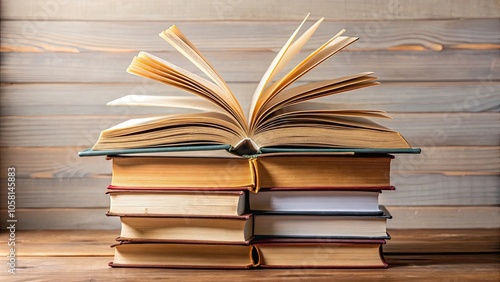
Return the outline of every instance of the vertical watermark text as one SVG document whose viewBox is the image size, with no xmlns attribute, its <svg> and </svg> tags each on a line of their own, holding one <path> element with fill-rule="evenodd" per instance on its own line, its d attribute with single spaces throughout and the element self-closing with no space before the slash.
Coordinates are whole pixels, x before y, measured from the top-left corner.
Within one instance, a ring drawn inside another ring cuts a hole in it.
<svg viewBox="0 0 500 282">
<path fill-rule="evenodd" d="M 7 258 L 8 258 L 7 262 L 8 266 L 8 272 L 12 274 L 16 274 L 16 226 L 17 222 L 16 213 L 16 171 L 15 167 L 8 167 L 7 170 L 7 229 L 9 232 L 9 236 L 7 245 L 9 250 Z"/>
</svg>

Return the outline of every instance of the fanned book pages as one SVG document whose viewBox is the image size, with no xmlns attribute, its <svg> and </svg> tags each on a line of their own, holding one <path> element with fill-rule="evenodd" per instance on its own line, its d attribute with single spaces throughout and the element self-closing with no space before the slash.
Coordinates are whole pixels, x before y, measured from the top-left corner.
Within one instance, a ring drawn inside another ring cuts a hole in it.
<svg viewBox="0 0 500 282">
<path fill-rule="evenodd" d="M 210 63 L 175 25 L 159 34 L 198 68 L 207 78 L 202 77 L 167 61 L 145 52 L 141 52 L 133 60 L 127 72 L 175 87 L 195 95 L 198 97 L 170 96 L 130 95 L 111 101 L 108 105 L 171 107 L 192 109 L 199 112 L 132 119 L 103 131 L 92 151 L 181 146 L 216 145 L 226 144 L 238 154 L 252 154 L 261 152 L 261 148 L 283 147 L 288 148 L 392 148 L 407 149 L 411 147 L 399 133 L 375 123 L 371 118 L 390 118 L 385 111 L 354 109 L 347 105 L 312 102 L 310 100 L 379 84 L 372 72 L 363 72 L 295 86 L 290 86 L 305 74 L 358 39 L 354 37 L 344 36 L 342 30 L 304 58 L 301 62 L 292 68 L 289 64 L 311 37 L 323 19 L 317 21 L 299 36 L 300 29 L 306 24 L 307 16 L 278 53 L 256 87 L 247 116 L 238 101 L 225 82 Z"/>
</svg>

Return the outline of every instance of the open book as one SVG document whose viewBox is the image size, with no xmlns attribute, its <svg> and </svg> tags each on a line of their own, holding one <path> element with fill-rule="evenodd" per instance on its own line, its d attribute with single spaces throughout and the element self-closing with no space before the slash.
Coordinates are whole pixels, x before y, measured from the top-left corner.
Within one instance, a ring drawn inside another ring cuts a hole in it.
<svg viewBox="0 0 500 282">
<path fill-rule="evenodd" d="M 314 99 L 379 84 L 371 71 L 292 87 L 288 87 L 305 74 L 359 38 L 343 36 L 344 30 L 334 36 L 306 57 L 301 62 L 286 73 L 277 78 L 280 73 L 310 38 L 319 26 L 323 19 L 317 21 L 299 36 L 299 31 L 306 21 L 306 17 L 278 53 L 263 76 L 253 95 L 248 116 L 246 116 L 242 107 L 223 79 L 201 53 L 175 25 L 159 34 L 206 75 L 208 80 L 189 71 L 146 52 L 141 52 L 133 60 L 127 72 L 178 88 L 199 97 L 171 96 L 129 95 L 111 102 L 107 105 L 175 107 L 192 109 L 200 111 L 194 113 L 169 115 L 129 120 L 103 131 L 92 150 L 110 150 L 172 146 L 187 146 L 228 144 L 235 151 L 246 154 L 259 152 L 260 148 L 271 147 L 381 148 L 411 148 L 399 133 L 373 122 L 368 118 L 389 118 L 385 111 L 353 109 L 346 105 L 310 102 Z"/>
</svg>

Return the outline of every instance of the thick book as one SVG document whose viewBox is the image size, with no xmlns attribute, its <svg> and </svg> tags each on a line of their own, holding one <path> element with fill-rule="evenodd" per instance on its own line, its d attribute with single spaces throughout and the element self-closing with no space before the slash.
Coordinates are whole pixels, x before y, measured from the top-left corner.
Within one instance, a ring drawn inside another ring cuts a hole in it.
<svg viewBox="0 0 500 282">
<path fill-rule="evenodd" d="M 334 213 L 287 213 L 289 214 L 267 212 L 259 213 L 254 213 L 254 234 L 256 238 L 278 237 L 283 238 L 332 238 L 355 239 L 388 239 L 390 238 L 387 232 L 387 221 L 391 216 L 385 208 L 381 207 L 383 213 L 379 215 L 371 215 L 351 213 L 342 214 Z"/>
<path fill-rule="evenodd" d="M 149 155 L 167 156 L 188 157 L 233 157 L 235 158 L 239 156 L 246 157 L 256 156 L 256 154 L 248 154 L 238 155 L 232 146 L 228 145 L 195 145 L 191 146 L 181 146 L 159 147 L 125 149 L 93 150 L 90 148 L 82 150 L 78 153 L 80 157 L 103 156 L 115 156 L 128 155 L 132 156 Z M 270 147 L 261 149 L 257 154 L 289 153 L 324 153 L 347 154 L 420 154 L 421 148 L 331 148 L 317 147 L 313 148 L 309 147 Z"/>
<path fill-rule="evenodd" d="M 358 37 L 344 36 L 345 29 L 338 32 L 293 67 L 288 65 L 319 27 L 323 19 L 318 20 L 299 36 L 300 29 L 306 24 L 307 16 L 289 38 L 273 60 L 254 91 L 249 108 L 246 112 L 221 76 L 190 40 L 175 25 L 159 34 L 191 62 L 208 79 L 146 52 L 139 52 L 127 69 L 129 73 L 180 89 L 196 96 L 168 96 L 130 95 L 112 101 L 107 105 L 122 106 L 145 106 L 185 108 L 195 110 L 199 112 L 132 119 L 102 131 L 99 138 L 92 149 L 96 151 L 177 146 L 228 145 L 239 154 L 258 153 L 262 148 L 279 147 L 372 148 L 398 148 L 407 149 L 411 147 L 400 133 L 374 122 L 372 118 L 390 118 L 385 111 L 357 109 L 345 104 L 315 102 L 311 100 L 380 84 L 372 72 L 365 72 L 313 82 L 291 87 L 293 83 L 320 64 L 356 41 Z"/>
<path fill-rule="evenodd" d="M 120 216 L 121 226 L 121 232 L 118 241 L 142 242 L 173 242 L 194 243 L 231 244 L 248 244 L 253 237 L 253 218 L 251 214 L 239 216 L 213 217 L 204 217 L 188 216 L 184 217 L 162 216 L 135 216 L 129 215 L 107 214 L 109 215 Z"/>
<path fill-rule="evenodd" d="M 388 266 L 384 258 L 382 251 L 382 247 L 385 242 L 383 239 L 374 240 L 336 239 L 302 239 L 270 238 L 262 240 L 252 242 L 259 254 L 261 268 L 286 268 L 303 269 L 310 268 L 314 269 L 319 268 L 384 268 Z"/>
<path fill-rule="evenodd" d="M 142 189 L 117 189 L 109 186 L 108 192 L 110 199 L 110 205 L 109 212 L 113 214 L 146 215 L 160 215 L 165 214 L 183 216 L 191 215 L 194 216 L 234 216 L 243 215 L 246 211 L 247 195 L 247 191 L 209 191 L 191 190 L 159 189 L 152 190 Z"/>
<path fill-rule="evenodd" d="M 168 157 L 150 156 L 112 156 L 112 177 L 111 188 L 134 189 L 166 189 L 235 190 L 247 189 L 257 193 L 261 189 L 271 188 L 310 189 L 326 188 L 333 189 L 356 189 L 367 187 L 382 189 L 390 189 L 390 164 L 393 157 L 389 155 L 368 154 L 364 155 L 340 155 L 333 153 L 318 154 L 308 153 L 296 153 L 278 154 L 264 154 L 249 158 Z"/>
<path fill-rule="evenodd" d="M 264 189 L 257 193 L 249 193 L 249 209 L 255 212 L 294 213 L 300 213 L 304 214 L 311 213 L 327 213 L 331 214 L 335 213 L 342 214 L 352 213 L 359 214 L 375 215 L 384 213 L 379 206 L 379 196 L 381 192 L 380 188 L 375 188 L 368 187 L 350 190 L 314 189 L 280 189 L 278 188 Z M 393 190 L 393 187 L 388 187 L 384 190 Z"/>
<path fill-rule="evenodd" d="M 113 246 L 115 251 L 114 259 L 109 265 L 113 267 L 134 267 L 157 268 L 196 268 L 219 269 L 249 269 L 247 268 L 258 266 L 258 256 L 252 245 L 224 244 L 193 244 L 171 243 L 159 243 L 145 242 L 141 243 L 121 242 Z"/>
</svg>

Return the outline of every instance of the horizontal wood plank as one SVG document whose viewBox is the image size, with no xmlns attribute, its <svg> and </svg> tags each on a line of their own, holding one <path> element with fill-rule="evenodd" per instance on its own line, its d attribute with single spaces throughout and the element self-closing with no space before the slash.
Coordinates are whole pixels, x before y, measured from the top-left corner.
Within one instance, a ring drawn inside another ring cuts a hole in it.
<svg viewBox="0 0 500 282">
<path fill-rule="evenodd" d="M 328 281 L 332 279 L 348 281 L 355 279 L 370 281 L 421 281 L 433 279 L 442 281 L 453 279 L 467 281 L 498 281 L 500 277 L 498 270 L 500 262 L 497 254 L 437 254 L 433 255 L 405 254 L 390 254 L 385 257 L 390 267 L 385 269 L 277 269 L 235 270 L 229 271 L 225 270 L 181 269 L 109 268 L 108 263 L 113 259 L 109 257 L 28 257 L 20 258 L 16 275 L 30 281 L 54 280 L 63 279 L 70 280 L 75 277 L 85 281 L 107 281 L 120 279 L 134 281 L 147 279 L 160 281 L 166 278 L 176 281 L 278 281 L 283 280 Z M 0 273 L 0 277 L 12 279 L 12 275 L 4 271 Z"/>
<path fill-rule="evenodd" d="M 320 46 L 339 31 L 346 28 L 346 35 L 360 37 L 359 41 L 346 49 L 353 51 L 392 50 L 397 51 L 441 51 L 445 49 L 496 49 L 500 47 L 499 19 L 462 19 L 415 21 L 389 21 L 385 22 L 373 21 L 324 22 L 302 50 L 310 52 Z M 39 25 L 30 21 L 4 21 L 1 26 L 2 41 L 0 45 L 1 52 L 64 52 L 74 53 L 87 52 L 136 52 L 140 51 L 159 52 L 174 49 L 156 34 L 175 24 L 168 22 L 102 22 L 62 21 L 47 22 Z M 202 51 L 250 50 L 259 51 L 271 50 L 277 52 L 283 45 L 299 23 L 287 22 L 226 22 L 185 22 L 177 25 L 189 39 Z"/>
<path fill-rule="evenodd" d="M 429 172 L 428 174 L 422 173 L 415 173 L 393 172 L 391 176 L 391 184 L 396 187 L 396 191 L 387 191 L 382 193 L 380 197 L 380 203 L 384 205 L 403 205 L 412 206 L 435 205 L 500 205 L 500 175 L 459 175 L 455 176 L 436 174 Z"/>
<path fill-rule="evenodd" d="M 107 208 L 48 208 L 46 209 L 16 209 L 15 213 L 17 222 L 15 224 L 17 230 L 45 230 L 64 229 L 87 230 L 97 229 L 104 230 L 116 230 L 121 228 L 119 217 L 110 217 L 106 216 Z M 1 227 L 5 230 L 7 222 L 7 210 L 0 210 L 2 214 L 0 215 L 1 223 Z"/>
<path fill-rule="evenodd" d="M 392 219 L 387 222 L 387 229 L 425 229 L 429 228 L 458 229 L 491 228 L 496 229 L 500 229 L 500 206 L 485 206 L 481 207 L 471 206 L 458 206 L 450 207 L 446 206 L 426 207 L 387 206 L 389 212 L 393 215 Z"/>
<path fill-rule="evenodd" d="M 17 178 L 109 178 L 111 173 L 111 163 L 102 157 L 78 157 L 77 153 L 84 148 L 76 147 L 0 147 L 1 157 L 1 170 L 6 171 L 9 166 L 16 166 Z M 398 173 L 437 174 L 456 176 L 476 175 L 495 176 L 500 175 L 500 151 L 497 146 L 479 147 L 473 146 L 469 147 L 422 147 L 422 153 L 418 155 L 397 155 L 392 165 L 392 171 L 395 176 L 393 180 L 394 184 L 399 185 L 409 176 Z"/>
<path fill-rule="evenodd" d="M 168 95 L 191 95 L 175 88 L 155 83 L 133 84 L 121 83 L 119 84 L 1 84 L 0 89 L 0 95 L 2 102 L 0 106 L 0 113 L 4 116 L 85 115 L 93 115 L 106 116 L 129 114 L 150 114 L 180 113 L 188 111 L 181 109 L 170 109 L 150 107 L 108 107 L 105 103 L 129 94 Z M 345 103 L 361 109 L 380 109 L 392 112 L 500 112 L 500 82 L 484 81 L 476 82 L 386 82 L 379 86 L 359 90 L 323 98 L 317 101 L 336 103 Z M 256 83 L 231 83 L 230 87 L 242 105 L 249 107 L 251 95 L 256 87 Z"/>
<path fill-rule="evenodd" d="M 102 178 L 20 178 L 16 179 L 16 208 L 108 208 L 110 204 L 109 195 L 106 194 L 106 188 L 110 183 L 110 177 L 104 177 Z M 7 202 L 8 189 L 6 185 L 1 185 L 0 192 L 0 201 Z"/>
<path fill-rule="evenodd" d="M 392 184 L 396 187 L 396 191 L 386 191 L 381 194 L 380 201 L 381 205 L 418 206 L 443 205 L 500 205 L 500 177 L 496 175 L 478 176 L 474 175 L 462 176 L 450 176 L 435 174 L 397 173 L 392 173 Z M 16 183 L 19 188 L 16 192 L 16 208 L 109 208 L 109 196 L 105 194 L 106 188 L 110 183 L 110 177 L 94 178 L 18 178 Z M 6 203 L 7 185 L 0 185 L 0 201 Z M 1 178 L 4 183 L 7 179 Z"/>
<path fill-rule="evenodd" d="M 185 1 L 180 0 L 170 1 L 152 0 L 139 2 L 131 0 L 89 2 L 82 0 L 71 1 L 63 0 L 57 0 L 46 2 L 31 0 L 19 1 L 2 1 L 2 17 L 6 19 L 43 21 L 75 19 L 90 21 L 94 20 L 161 21 L 242 20 L 302 20 L 306 14 L 310 12 L 312 18 L 325 17 L 330 20 L 369 19 L 373 20 L 453 18 L 497 18 L 500 12 L 500 8 L 497 1 L 491 0 L 467 1 L 468 0 L 440 1 L 425 0 L 417 1 L 408 0 L 392 1 L 335 1 L 319 0 L 307 2 L 299 0 L 285 0 L 275 1 L 257 0 L 253 1 L 233 0 L 207 0 Z"/>
<path fill-rule="evenodd" d="M 95 257 L 104 256 L 109 257 L 114 255 L 114 249 L 109 247 L 116 242 L 115 238 L 120 234 L 120 230 L 98 230 L 21 230 L 16 233 L 16 244 L 17 248 L 16 253 L 17 257 L 47 257 L 54 256 L 61 257 L 84 256 L 90 256 Z M 0 236 L 0 243 L 8 243 L 7 231 Z M 7 255 L 7 251 L 5 247 L 4 249 L 0 250 L 0 255 Z"/>
<path fill-rule="evenodd" d="M 376 119 L 377 122 L 401 133 L 412 146 L 491 146 L 500 144 L 500 132 L 499 113 L 428 113 L 424 114 L 412 113 L 391 113 L 392 119 Z M 114 117 L 104 116 L 90 116 L 83 118 L 79 116 L 35 116 L 29 117 L 11 116 L 3 117 L 0 121 L 0 128 L 2 132 L 1 146 L 84 146 L 89 147 L 96 142 L 101 131 L 134 117 L 141 117 L 128 115 L 130 110 L 128 107 L 115 107 L 114 109 L 122 111 L 122 115 L 118 112 Z"/>
<path fill-rule="evenodd" d="M 410 253 L 414 254 L 421 253 L 430 254 L 435 253 L 490 253 L 500 251 L 500 230 L 494 229 L 446 229 L 400 230 L 389 230 L 391 237 L 383 248 L 385 255 Z M 110 257 L 114 256 L 114 251 L 110 246 L 121 231 L 119 230 L 23 230 L 16 234 L 16 242 L 19 247 L 16 253 L 17 257 L 27 258 L 32 257 L 67 257 L 86 256 L 99 257 L 103 256 Z M 8 243 L 8 235 L 5 231 L 0 237 L 0 243 Z M 6 248 L 0 250 L 0 256 L 8 255 Z"/>
<path fill-rule="evenodd" d="M 416 207 L 394 206 L 386 206 L 393 218 L 388 221 L 387 226 L 390 229 L 460 229 L 489 228 L 500 229 L 500 206 L 462 206 L 450 207 L 432 206 Z M 17 221 L 16 226 L 19 230 L 52 229 L 95 229 L 116 230 L 120 228 L 119 218 L 115 217 L 106 217 L 105 213 L 109 209 L 99 208 L 75 208 L 59 209 L 54 208 L 50 209 L 16 209 L 16 217 Z M 6 219 L 7 214 L 6 210 L 1 210 L 0 218 L 2 221 L 2 227 L 6 223 Z"/>
<path fill-rule="evenodd" d="M 1 56 L 1 169 L 14 165 L 17 169 L 19 226 L 31 228 L 117 229 L 118 220 L 104 217 L 109 198 L 103 192 L 110 179 L 110 163 L 100 158 L 77 158 L 76 151 L 94 144 L 100 131 L 132 116 L 165 113 L 160 109 L 109 108 L 103 105 L 108 101 L 129 94 L 179 94 L 177 90 L 129 75 L 124 71 L 137 51 L 146 50 L 193 70 L 190 64 L 155 34 L 176 23 L 200 48 L 231 85 L 244 105 L 249 105 L 250 94 L 270 62 L 294 28 L 307 12 L 312 12 L 311 21 L 325 15 L 326 20 L 305 50 L 309 51 L 326 40 L 331 31 L 346 28 L 347 34 L 362 37 L 358 42 L 303 78 L 304 83 L 362 71 L 374 71 L 384 85 L 325 100 L 353 104 L 362 108 L 384 109 L 394 114 L 395 120 L 381 122 L 399 131 L 416 147 L 424 147 L 421 155 L 398 155 L 393 164 L 392 182 L 398 190 L 381 194 L 381 203 L 389 206 L 395 218 L 388 223 L 392 231 L 401 228 L 499 228 L 500 175 L 500 128 L 498 124 L 500 105 L 500 72 L 497 66 L 500 35 L 498 31 L 500 6 L 495 0 L 469 1 L 359 1 L 256 1 L 225 0 L 169 1 L 148 0 L 139 2 L 128 0 L 94 2 L 57 0 L 49 1 L 7 1 L 0 4 L 2 22 L 0 50 Z M 75 243 L 79 240 L 65 243 L 63 247 L 89 255 L 92 251 Z M 49 254 L 58 244 L 42 246 L 39 254 Z M 6 186 L 2 184 L 0 200 L 5 203 Z M 405 257 L 394 264 L 405 268 Z M 303 51 L 293 63 L 306 55 Z M 7 221 L 2 210 L 2 225 Z M 168 113 L 186 112 L 169 109 Z"/>
<path fill-rule="evenodd" d="M 496 145 L 500 144 L 500 113 L 427 113 L 423 114 L 405 113 L 393 113 L 393 120 L 381 119 L 376 120 L 376 122 L 401 133 L 410 144 L 415 147 L 428 146 L 453 146 L 474 145 L 478 146 L 485 145 Z"/>
<path fill-rule="evenodd" d="M 385 51 L 361 52 L 342 52 L 329 59 L 302 78 L 301 81 L 313 81 L 327 79 L 359 72 L 374 71 L 378 77 L 380 81 L 404 81 L 408 82 L 421 81 L 500 81 L 500 68 L 494 67 L 498 57 L 498 50 L 444 50 L 439 52 Z M 125 72 L 133 58 L 134 54 L 128 53 L 3 53 L 2 57 L 0 74 L 2 83 L 106 83 L 127 82 L 142 83 L 142 79 Z M 223 78 L 229 82 L 258 82 L 275 56 L 275 52 L 265 51 L 261 52 L 251 51 L 242 52 L 232 51 L 225 52 L 203 52 Z M 193 71 L 198 74 L 202 74 L 191 66 L 182 55 L 176 52 L 155 52 L 154 54 Z M 293 59 L 286 70 L 299 63 L 302 57 Z"/>
<path fill-rule="evenodd" d="M 31 148 L 13 147 L 1 147 L 0 152 L 2 157 L 0 161 L 2 170 L 6 171 L 8 167 L 16 167 L 16 179 L 25 178 L 52 178 L 56 179 L 69 178 L 94 178 L 110 180 L 111 172 L 111 163 L 103 157 L 82 158 L 78 156 L 78 152 L 84 149 L 79 147 L 35 147 Z"/>
<path fill-rule="evenodd" d="M 500 175 L 500 151 L 498 146 L 486 147 L 452 147 L 446 147 L 432 146 L 426 147 L 422 146 L 422 150 L 421 154 L 411 155 L 404 155 L 406 154 L 397 155 L 391 166 L 391 172 L 405 172 L 422 173 L 439 174 L 451 176 L 478 175 Z M 404 181 L 405 177 L 401 174 L 397 174 L 393 180 L 395 185 Z"/>
<path fill-rule="evenodd" d="M 461 253 L 500 252 L 500 229 L 423 229 L 419 230 L 391 229 L 389 231 L 391 238 L 383 248 L 385 254 L 402 253 Z"/>
</svg>

